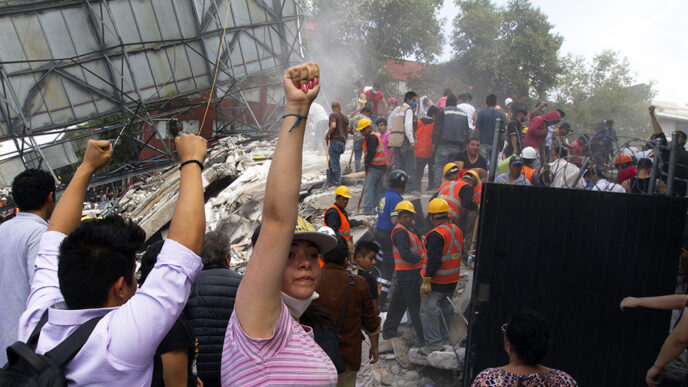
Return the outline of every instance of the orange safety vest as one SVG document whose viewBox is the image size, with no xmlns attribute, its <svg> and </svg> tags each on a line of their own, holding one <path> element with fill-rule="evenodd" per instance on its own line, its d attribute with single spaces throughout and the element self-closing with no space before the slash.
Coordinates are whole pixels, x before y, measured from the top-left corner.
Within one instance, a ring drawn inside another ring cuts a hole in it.
<svg viewBox="0 0 688 387">
<path fill-rule="evenodd" d="M 463 248 L 463 236 L 459 227 L 450 222 L 445 222 L 431 230 L 426 236 L 426 244 L 429 233 L 436 232 L 441 235 L 444 241 L 442 253 L 441 263 L 440 267 L 432 278 L 431 282 L 439 284 L 449 284 L 458 282 L 460 277 L 461 255 Z M 427 262 L 426 262 L 421 272 L 421 276 L 425 277 L 425 273 Z"/>
<path fill-rule="evenodd" d="M 422 269 L 423 265 L 426 260 L 426 255 L 424 247 L 418 235 L 409 230 L 400 223 L 395 226 L 392 232 L 393 254 L 394 256 L 395 270 L 409 270 Z M 410 242 L 410 247 L 413 252 L 421 255 L 421 259 L 416 263 L 409 263 L 402 258 L 399 251 L 393 241 L 394 232 L 398 229 L 403 229 L 408 235 Z"/>
<path fill-rule="evenodd" d="M 450 209 L 448 214 L 450 218 L 454 223 L 458 223 L 458 219 L 460 218 L 462 211 L 460 201 L 459 192 L 464 185 L 469 185 L 466 181 L 461 179 L 454 181 L 445 181 L 440 187 L 438 193 L 438 197 L 446 200 L 449 205 Z"/>
<path fill-rule="evenodd" d="M 522 170 L 522 175 L 523 175 L 528 179 L 531 184 L 534 184 L 532 179 L 534 174 L 537 171 L 529 166 L 523 165 Z"/>
<path fill-rule="evenodd" d="M 473 189 L 473 201 L 479 206 L 480 206 L 481 196 L 482 187 L 482 183 L 479 182 Z"/>
<path fill-rule="evenodd" d="M 373 135 L 377 137 L 378 143 L 375 155 L 371 163 L 373 165 L 377 165 L 381 166 L 383 165 L 387 165 L 387 157 L 381 138 L 376 132 L 372 132 L 368 135 Z M 365 155 L 367 155 L 367 136 L 365 142 L 364 140 L 363 146 L 363 150 Z"/>
<path fill-rule="evenodd" d="M 350 233 L 350 224 L 347 217 L 336 204 L 334 204 L 326 210 L 325 214 L 331 209 L 336 209 L 340 216 L 340 221 L 341 225 L 337 231 L 341 237 L 348 240 L 352 240 Z M 327 224 L 324 225 L 329 227 Z"/>
</svg>

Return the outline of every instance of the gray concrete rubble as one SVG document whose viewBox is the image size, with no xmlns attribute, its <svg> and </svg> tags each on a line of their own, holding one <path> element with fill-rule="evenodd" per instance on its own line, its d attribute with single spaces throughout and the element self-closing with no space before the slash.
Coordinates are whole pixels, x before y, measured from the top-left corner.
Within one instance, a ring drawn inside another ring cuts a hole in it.
<svg viewBox="0 0 688 387">
<path fill-rule="evenodd" d="M 275 140 L 252 141 L 242 136 L 221 139 L 209 150 L 202 176 L 206 199 L 205 208 L 207 231 L 220 231 L 229 236 L 232 268 L 243 274 L 251 252 L 250 238 L 261 217 L 266 179 L 274 150 Z M 380 339 L 380 361 L 373 366 L 376 385 L 404 386 L 443 386 L 458 385 L 466 350 L 458 345 L 449 345 L 427 356 L 419 353 L 412 328 L 407 323 L 400 326 L 399 331 L 402 335 L 393 345 L 391 341 Z M 179 171 L 175 167 L 151 177 L 144 183 L 134 184 L 118 202 L 120 214 L 137 222 L 145 231 L 148 238 L 160 236 L 165 237 L 176 204 L 179 185 Z M 316 228 L 322 226 L 324 213 L 334 202 L 333 188 L 321 188 L 326 178 L 327 161 L 324 149 L 305 149 L 303 156 L 303 173 L 300 197 L 299 215 L 309 220 Z M 365 176 L 363 172 L 342 176 L 342 183 L 350 188 L 353 196 L 347 208 L 350 219 L 368 220 L 373 226 L 352 228 L 353 241 L 372 239 L 376 216 L 357 214 Z M 453 301 L 457 313 L 464 313 L 469 301 L 473 270 L 464 264 Z M 420 198 L 423 206 L 427 205 L 429 195 L 405 195 L 406 199 Z M 465 335 L 465 326 L 457 333 L 461 337 Z"/>
</svg>

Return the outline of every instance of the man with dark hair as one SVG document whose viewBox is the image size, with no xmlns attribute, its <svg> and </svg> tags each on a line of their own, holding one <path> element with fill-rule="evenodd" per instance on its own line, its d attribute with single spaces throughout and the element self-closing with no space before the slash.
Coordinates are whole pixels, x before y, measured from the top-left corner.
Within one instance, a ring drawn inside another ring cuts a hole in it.
<svg viewBox="0 0 688 387">
<path fill-rule="evenodd" d="M 392 127 L 389 147 L 394 148 L 394 167 L 406 172 L 413 183 L 415 172 L 415 153 L 416 141 L 414 133 L 414 112 L 417 106 L 417 93 L 410 91 L 404 95 L 404 103 L 392 119 Z"/>
<path fill-rule="evenodd" d="M 504 158 L 508 157 L 512 155 L 520 155 L 523 148 L 522 143 L 522 132 L 523 128 L 522 123 L 527 114 L 527 110 L 523 104 L 516 102 L 518 103 L 512 103 L 512 118 L 507 126 L 506 143 L 504 150 Z"/>
<path fill-rule="evenodd" d="M 465 150 L 457 154 L 452 158 L 459 168 L 460 169 L 471 169 L 478 168 L 486 170 L 488 169 L 486 158 L 479 154 L 480 148 L 480 140 L 477 138 L 471 138 L 466 145 Z"/>
<path fill-rule="evenodd" d="M 361 329 L 364 329 L 371 339 L 371 347 L 369 354 L 372 364 L 378 361 L 378 339 L 380 328 L 380 319 L 368 285 L 363 277 L 350 275 L 346 268 L 346 258 L 348 254 L 348 249 L 346 241 L 339 237 L 339 243 L 336 247 L 323 255 L 325 264 L 322 270 L 322 276 L 316 291 L 319 296 L 314 302 L 330 313 L 337 327 L 339 338 L 339 348 L 346 364 L 346 371 L 338 376 L 338 386 L 355 386 L 356 376 L 361 364 L 361 347 L 363 336 Z"/>
<path fill-rule="evenodd" d="M 472 136 L 480 139 L 481 146 L 486 158 L 489 158 L 489 154 L 495 145 L 498 149 L 502 149 L 502 142 L 499 138 L 497 144 L 493 144 L 495 127 L 498 118 L 501 120 L 501 129 L 505 128 L 507 124 L 507 119 L 505 114 L 500 110 L 496 109 L 497 97 L 493 94 L 491 94 L 486 97 L 486 102 L 487 108 L 480 110 L 477 115 L 477 119 L 475 125 L 475 130 Z"/>
<path fill-rule="evenodd" d="M 202 137 L 184 134 L 174 140 L 181 163 L 179 196 L 166 240 L 155 266 L 147 277 L 146 284 L 138 291 L 135 277 L 136 253 L 143 245 L 146 233 L 131 221 L 115 216 L 80 222 L 85 194 L 92 175 L 107 163 L 113 152 L 110 142 L 89 140 L 83 160 L 54 211 L 47 231 L 41 238 L 35 264 L 35 277 L 25 311 L 20 320 L 19 339 L 25 342 L 36 326 L 41 330 L 35 352 L 42 355 L 62 342 L 81 325 L 94 318 L 101 317 L 83 346 L 65 368 L 65 376 L 73 385 L 112 385 L 138 386 L 150 384 L 156 350 L 181 313 L 187 300 L 191 286 L 201 269 L 200 254 L 205 226 L 201 172 L 208 144 Z"/>
<path fill-rule="evenodd" d="M 552 161 L 549 165 L 549 173 L 552 177 L 551 187 L 560 188 L 573 188 L 582 189 L 586 187 L 583 179 L 578 179 L 581 170 L 574 164 L 567 161 L 568 152 L 566 148 L 562 147 L 555 147 L 551 149 L 551 155 Z M 576 185 L 577 178 L 578 180 Z"/>
<path fill-rule="evenodd" d="M 379 312 L 378 303 L 379 292 L 376 278 L 371 272 L 375 269 L 376 257 L 379 252 L 379 246 L 376 242 L 359 240 L 356 244 L 354 252 L 354 257 L 350 266 L 349 270 L 352 274 L 362 276 L 368 284 L 373 300 L 376 309 L 376 313 Z M 374 385 L 373 366 L 371 363 L 370 354 L 372 347 L 370 338 L 364 334 L 361 351 L 361 366 L 357 374 L 356 383 L 357 386 L 370 386 Z"/>
<path fill-rule="evenodd" d="M 688 152 L 685 148 L 688 137 L 684 131 L 678 130 L 678 150 L 673 189 L 673 196 L 678 196 L 682 197 L 688 194 L 688 162 Z M 667 139 L 659 123 L 655 114 L 655 106 L 649 106 L 649 112 L 654 132 L 651 138 L 662 144 L 667 146 Z M 661 168 L 663 175 L 668 173 L 670 154 L 670 150 L 665 150 L 661 152 L 661 159 L 662 161 Z M 663 179 L 666 183 L 667 177 L 663 176 Z"/>
<path fill-rule="evenodd" d="M 459 153 L 465 149 L 465 145 L 470 137 L 470 130 L 466 113 L 457 107 L 457 98 L 454 94 L 447 97 L 447 107 L 443 109 L 444 120 L 443 125 L 437 127 L 433 134 L 433 142 L 436 146 L 435 163 L 435 180 L 432 186 L 438 186 L 441 184 L 443 175 L 442 171 L 444 166 L 449 162 Z"/>
<path fill-rule="evenodd" d="M 331 104 L 332 112 L 329 117 L 329 128 L 326 134 L 326 139 L 329 143 L 328 148 L 328 158 L 327 183 L 333 186 L 337 186 L 341 184 L 341 177 L 340 156 L 344 153 L 345 147 L 349 132 L 348 130 L 349 120 L 341 111 L 341 104 L 335 101 Z"/>
<path fill-rule="evenodd" d="M 19 210 L 15 217 L 0 225 L 0 238 L 3 242 L 3 248 L 0 254 L 0 292 L 4 295 L 3 312 L 0 316 L 0 364 L 5 364 L 7 360 L 5 348 L 16 341 L 19 319 L 26 306 L 26 301 L 29 295 L 34 273 L 34 264 L 40 238 L 47 228 L 47 222 L 55 206 L 55 193 L 56 187 L 54 178 L 46 171 L 35 169 L 28 169 L 16 176 L 12 184 L 12 195 Z"/>
<path fill-rule="evenodd" d="M 203 268 L 193 285 L 185 311 L 193 329 L 194 336 L 197 337 L 199 350 L 197 361 L 198 376 L 206 386 L 215 386 L 221 383 L 220 364 L 226 328 L 234 307 L 236 293 L 242 277 L 236 272 L 229 269 L 230 261 L 230 242 L 228 236 L 218 231 L 212 231 L 205 234 L 201 256 L 203 263 Z"/>
</svg>

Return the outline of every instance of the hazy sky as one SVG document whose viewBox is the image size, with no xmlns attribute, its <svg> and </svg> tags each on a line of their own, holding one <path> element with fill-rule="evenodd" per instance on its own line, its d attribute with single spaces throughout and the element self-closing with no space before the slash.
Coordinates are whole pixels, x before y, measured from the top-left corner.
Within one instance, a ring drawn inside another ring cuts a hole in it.
<svg viewBox="0 0 688 387">
<path fill-rule="evenodd" d="M 635 0 L 579 0 L 575 1 L 531 0 L 533 5 L 540 8 L 554 26 L 554 31 L 565 38 L 559 54 L 571 53 L 584 56 L 589 59 L 607 48 L 615 50 L 628 57 L 632 72 L 636 75 L 637 83 L 654 81 L 657 95 L 654 99 L 677 103 L 685 107 L 688 101 L 688 3 L 684 0 L 641 1 Z M 446 0 L 440 16 L 446 18 L 445 29 L 445 36 L 449 38 L 452 31 L 452 22 L 459 9 L 452 0 Z M 451 55 L 451 47 L 447 43 L 442 58 L 447 60 Z M 507 0 L 495 0 L 497 4 L 504 5 Z"/>
</svg>

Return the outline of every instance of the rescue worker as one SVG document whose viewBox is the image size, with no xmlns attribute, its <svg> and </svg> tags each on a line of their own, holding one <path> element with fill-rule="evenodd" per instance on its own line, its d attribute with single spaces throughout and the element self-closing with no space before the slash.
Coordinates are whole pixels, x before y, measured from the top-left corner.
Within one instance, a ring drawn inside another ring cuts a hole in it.
<svg viewBox="0 0 688 387">
<path fill-rule="evenodd" d="M 388 313 L 383 326 L 383 338 L 388 339 L 399 336 L 398 327 L 403 316 L 407 310 L 419 343 L 424 343 L 423 329 L 420 317 L 420 300 L 421 270 L 426 258 L 425 251 L 420 237 L 414 228 L 416 211 L 412 203 L 406 200 L 398 203 L 395 210 L 398 214 L 398 222 L 393 231 L 392 235 L 393 251 L 396 274 L 396 283 Z"/>
<path fill-rule="evenodd" d="M 346 210 L 348 203 L 352 196 L 349 188 L 345 186 L 340 186 L 335 189 L 335 201 L 333 205 L 327 209 L 324 215 L 324 225 L 331 228 L 335 232 L 336 236 L 340 236 L 346 240 L 348 244 L 352 244 L 353 240 L 350 234 L 350 229 L 362 225 L 367 227 L 371 224 L 366 220 L 361 220 L 349 219 Z"/>
<path fill-rule="evenodd" d="M 423 330 L 425 341 L 419 352 L 427 355 L 442 348 L 444 342 L 449 340 L 448 331 L 449 321 L 453 314 L 453 310 L 450 300 L 453 295 L 459 280 L 463 243 L 463 235 L 460 229 L 449 218 L 449 205 L 444 199 L 436 198 L 430 201 L 427 212 L 434 227 L 425 237 L 424 244 L 428 259 L 421 270 L 422 282 L 420 293 L 422 297 L 421 308 L 423 315 Z"/>
<path fill-rule="evenodd" d="M 539 173 L 537 171 L 533 166 L 538 156 L 537 152 L 534 148 L 529 146 L 523 149 L 521 157 L 523 162 L 522 175 L 533 185 L 540 185 Z"/>
<path fill-rule="evenodd" d="M 390 173 L 388 180 L 389 189 L 379 201 L 378 210 L 378 214 L 375 233 L 375 238 L 381 248 L 380 254 L 377 258 L 376 265 L 380 272 L 378 279 L 378 283 L 380 288 L 380 294 L 378 302 L 381 311 L 387 311 L 386 300 L 391 286 L 394 273 L 394 264 L 393 249 L 391 237 L 395 224 L 392 218 L 397 204 L 403 200 L 402 194 L 404 193 L 405 187 L 408 180 L 408 176 L 403 170 L 395 170 Z"/>
<path fill-rule="evenodd" d="M 476 171 L 468 170 L 462 178 L 457 180 L 459 169 L 455 163 L 449 163 L 442 169 L 446 180 L 440 187 L 438 193 L 438 197 L 447 201 L 450 207 L 449 216 L 452 221 L 459 226 L 462 230 L 466 229 L 467 220 L 466 216 L 462 216 L 463 211 L 473 211 L 477 210 L 477 206 L 473 200 L 474 193 L 473 190 L 480 180 Z"/>
<path fill-rule="evenodd" d="M 364 214 L 373 214 L 373 207 L 378 200 L 380 196 L 383 179 L 387 169 L 387 157 L 382 140 L 374 128 L 371 120 L 367 118 L 362 118 L 358 123 L 357 130 L 364 136 L 365 140 L 363 144 L 365 170 L 366 174 L 364 192 Z"/>
<path fill-rule="evenodd" d="M 616 156 L 614 162 L 614 166 L 618 171 L 617 183 L 620 184 L 629 179 L 637 176 L 637 168 L 632 157 L 627 154 L 621 153 Z"/>
</svg>

